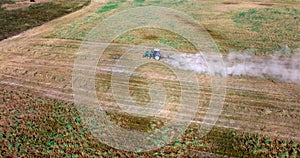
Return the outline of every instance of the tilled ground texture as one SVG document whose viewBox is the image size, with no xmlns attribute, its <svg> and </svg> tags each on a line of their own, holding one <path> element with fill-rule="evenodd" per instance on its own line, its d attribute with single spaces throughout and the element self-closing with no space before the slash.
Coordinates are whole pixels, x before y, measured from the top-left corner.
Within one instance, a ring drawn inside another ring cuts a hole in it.
<svg viewBox="0 0 300 158">
<path fill-rule="evenodd" d="M 0 110 L 0 125 L 1 155 L 22 156 L 27 154 L 39 156 L 64 156 L 72 154 L 86 156 L 159 156 L 185 156 L 189 155 L 215 157 L 219 155 L 223 155 L 240 157 L 245 156 L 261 157 L 288 156 L 295 157 L 300 156 L 299 146 L 300 138 L 300 84 L 279 82 L 269 79 L 246 77 L 227 77 L 225 104 L 219 119 L 212 131 L 206 136 L 202 138 L 197 138 L 197 131 L 206 111 L 212 94 L 210 77 L 198 74 L 199 88 L 201 92 L 199 97 L 200 105 L 194 122 L 188 129 L 182 138 L 163 148 L 149 153 L 135 153 L 119 151 L 98 142 L 84 126 L 73 104 L 72 76 L 75 58 L 82 41 L 75 38 L 80 36 L 71 30 L 70 33 L 74 33 L 74 39 L 68 38 L 58 38 L 61 32 L 57 32 L 61 26 L 71 27 L 72 22 L 77 20 L 80 22 L 86 20 L 96 12 L 103 12 L 104 4 L 99 1 L 93 1 L 91 5 L 79 11 L 55 20 L 21 34 L 15 37 L 0 42 L 0 87 L 1 91 Z M 168 96 L 166 100 L 170 102 L 170 106 L 178 104 L 179 86 L 171 71 L 167 69 L 159 62 L 153 62 L 151 69 L 146 66 L 139 68 L 136 75 L 132 76 L 129 81 L 130 93 L 140 105 L 149 102 L 148 88 L 151 81 L 159 81 L 167 87 Z M 98 64 L 97 72 L 95 80 L 98 99 L 105 105 L 114 104 L 111 83 L 112 67 L 116 62 L 122 51 L 122 46 L 115 43 L 108 47 L 101 59 L 103 62 Z M 156 119 L 152 125 L 152 120 L 137 120 L 125 114 L 115 114 L 111 113 L 112 120 L 120 122 L 120 126 L 124 128 L 146 131 L 152 128 L 158 128 Z M 142 53 L 135 57 L 140 58 Z M 166 109 L 172 111 L 171 107 Z"/>
</svg>

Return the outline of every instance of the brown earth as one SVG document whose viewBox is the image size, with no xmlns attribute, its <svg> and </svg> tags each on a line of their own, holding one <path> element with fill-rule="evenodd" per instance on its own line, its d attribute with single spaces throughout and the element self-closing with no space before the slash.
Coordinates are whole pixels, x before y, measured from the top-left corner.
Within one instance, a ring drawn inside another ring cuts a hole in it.
<svg viewBox="0 0 300 158">
<path fill-rule="evenodd" d="M 82 41 L 63 39 L 58 39 L 44 38 L 48 35 L 58 26 L 70 24 L 74 19 L 78 19 L 86 17 L 100 9 L 105 1 L 97 0 L 93 0 L 91 4 L 81 10 L 57 19 L 8 39 L 4 40 L 0 42 L 0 84 L 7 86 L 11 89 L 30 89 L 41 95 L 69 102 L 73 102 L 72 87 L 72 73 L 75 56 L 78 49 Z M 232 128 L 253 133 L 259 133 L 263 135 L 285 139 L 292 139 L 300 142 L 300 85 L 278 82 L 266 79 L 251 78 L 245 77 L 229 77 L 227 81 L 227 94 L 225 100 L 224 109 L 216 126 L 227 128 Z M 209 93 L 210 86 L 208 80 L 199 75 L 199 79 L 203 81 L 202 89 L 207 93 L 205 101 L 209 100 L 210 92 Z M 238 7 L 245 7 L 250 8 L 259 6 L 258 4 L 248 3 L 232 4 Z M 216 6 L 215 9 L 219 9 L 228 10 L 224 5 L 228 6 L 230 4 L 224 4 L 221 6 Z"/>
<path fill-rule="evenodd" d="M 53 1 L 51 0 L 35 0 L 35 2 L 30 2 L 30 0 L 18 0 L 13 4 L 4 4 L 0 7 L 3 8 L 4 8 L 8 10 L 20 9 L 21 8 L 23 9 L 30 6 L 30 5 L 34 4 L 45 3 Z"/>
</svg>

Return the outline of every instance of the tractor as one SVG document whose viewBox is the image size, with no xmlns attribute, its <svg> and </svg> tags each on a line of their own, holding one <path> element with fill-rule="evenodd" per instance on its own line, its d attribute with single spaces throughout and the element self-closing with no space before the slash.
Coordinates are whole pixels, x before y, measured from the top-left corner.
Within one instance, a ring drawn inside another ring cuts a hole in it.
<svg viewBox="0 0 300 158">
<path fill-rule="evenodd" d="M 143 57 L 147 57 L 149 59 L 154 58 L 152 59 L 159 60 L 161 59 L 161 54 L 160 49 L 156 48 L 152 49 L 154 50 L 146 51 L 143 56 Z"/>
</svg>

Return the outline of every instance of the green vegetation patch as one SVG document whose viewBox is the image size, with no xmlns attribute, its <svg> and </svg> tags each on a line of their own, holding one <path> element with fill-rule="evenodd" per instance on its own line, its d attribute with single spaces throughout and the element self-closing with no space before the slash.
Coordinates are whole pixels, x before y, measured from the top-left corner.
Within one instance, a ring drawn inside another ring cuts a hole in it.
<svg viewBox="0 0 300 158">
<path fill-rule="evenodd" d="M 226 53 L 232 50 L 235 50 L 239 51 L 251 48 L 256 49 L 258 55 L 270 53 L 281 48 L 283 46 L 288 46 L 292 49 L 299 47 L 300 39 L 299 33 L 300 27 L 299 7 L 286 3 L 278 3 L 274 5 L 262 8 L 262 7 L 256 3 L 249 2 L 253 7 L 252 9 L 242 8 L 234 8 L 228 10 L 218 9 L 218 8 L 228 4 L 221 3 L 220 1 L 203 1 L 199 2 L 185 1 L 159 1 L 155 0 L 142 2 L 142 1 L 137 0 L 135 1 L 111 1 L 106 4 L 99 10 L 88 20 L 84 19 L 80 20 L 76 20 L 73 24 L 66 27 L 63 26 L 58 28 L 51 37 L 83 40 L 86 34 L 101 21 L 114 12 L 140 6 L 153 6 L 153 5 L 171 8 L 182 11 L 191 16 L 194 17 L 197 22 L 205 27 L 215 41 L 221 51 Z M 133 44 L 137 45 L 143 43 L 143 41 L 157 40 L 159 43 L 171 46 L 175 48 L 183 48 L 188 52 L 190 48 L 185 49 L 184 47 L 189 47 L 190 43 L 185 43 L 173 38 L 166 38 L 167 34 L 163 35 L 153 33 L 153 34 L 141 39 L 139 35 L 127 34 L 122 36 L 115 40 L 120 43 Z M 238 2 L 229 5 L 239 5 Z"/>
<path fill-rule="evenodd" d="M 12 4 L 16 3 L 12 0 L 1 0 L 0 3 L 0 7 L 4 4 Z"/>
<path fill-rule="evenodd" d="M 282 158 L 287 157 L 291 157 L 295 158 L 300 156 L 300 144 L 292 140 L 288 141 L 281 140 L 261 135 L 255 134 L 251 134 L 228 129 L 217 128 L 213 128 L 211 132 L 203 138 L 208 142 L 208 146 L 212 147 L 208 149 L 211 152 L 223 155 L 238 157 L 278 157 Z"/>
<path fill-rule="evenodd" d="M 247 37 L 237 38 L 237 39 L 242 41 L 240 43 L 236 42 L 237 46 L 250 48 L 253 47 L 258 49 L 264 52 L 271 51 L 280 48 L 280 46 L 287 45 L 293 48 L 299 47 L 300 38 L 299 34 L 300 16 L 300 10 L 289 6 L 284 6 L 279 8 L 257 8 L 251 9 L 247 11 L 236 13 L 238 14 L 233 15 L 232 19 L 235 23 L 237 27 L 246 32 L 250 33 L 251 35 Z M 252 40 L 247 38 L 252 38 Z M 244 46 L 241 45 L 244 44 Z"/>
<path fill-rule="evenodd" d="M 99 14 L 105 12 L 107 12 L 111 10 L 115 9 L 119 7 L 119 4 L 117 3 L 110 2 L 112 3 L 108 3 L 99 10 L 96 12 Z"/>
<path fill-rule="evenodd" d="M 192 155 L 196 157 L 201 157 L 201 151 L 222 155 L 237 157 L 300 157 L 300 143 L 292 140 L 281 140 L 261 135 L 245 133 L 229 129 L 221 128 L 214 128 L 206 136 L 199 138 L 199 132 L 200 126 L 196 124 L 191 124 L 182 137 L 167 145 L 154 151 L 141 153 L 126 152 L 114 149 L 102 143 L 90 133 L 84 125 L 74 104 L 64 103 L 51 99 L 36 96 L 29 92 L 20 92 L 8 90 L 0 86 L 0 94 L 2 97 L 0 101 L 1 123 L 0 128 L 0 154 L 5 157 L 26 157 L 30 155 L 37 157 L 112 157 L 185 157 Z M 160 128 L 163 124 L 157 124 L 159 121 L 146 118 L 133 117 L 113 112 L 108 115 L 115 121 L 120 122 L 131 122 L 139 127 L 129 126 L 121 126 L 122 128 L 137 129 L 146 132 L 146 129 Z M 143 130 L 139 129 L 142 126 Z"/>
<path fill-rule="evenodd" d="M 175 33 L 168 30 L 153 28 L 141 28 L 143 29 L 138 29 L 132 30 L 123 34 L 113 41 L 114 43 L 125 44 L 134 44 L 138 45 L 144 43 L 153 43 L 157 42 L 160 44 L 164 45 L 169 46 L 178 50 L 179 51 L 193 53 L 197 52 L 196 48 L 194 47 L 192 43 L 183 37 Z"/>
<path fill-rule="evenodd" d="M 0 96 L 4 97 L 0 100 L 1 121 L 5 121 L 5 123 L 0 125 L 0 155 L 7 157 L 25 157 L 29 155 L 36 157 L 65 157 L 67 156 L 74 157 L 86 155 L 95 156 L 94 149 L 105 148 L 105 146 L 92 139 L 94 139 L 84 127 L 74 105 L 72 104 L 61 103 L 50 99 L 36 97 L 28 93 L 8 91 L 1 88 Z"/>
<path fill-rule="evenodd" d="M 136 2 L 141 3 L 145 2 L 145 0 L 133 0 Z"/>
</svg>

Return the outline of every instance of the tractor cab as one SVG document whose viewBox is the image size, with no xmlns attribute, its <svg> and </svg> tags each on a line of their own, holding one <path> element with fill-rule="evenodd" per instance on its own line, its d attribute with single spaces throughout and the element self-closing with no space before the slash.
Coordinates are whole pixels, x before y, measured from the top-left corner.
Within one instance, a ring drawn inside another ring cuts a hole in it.
<svg viewBox="0 0 300 158">
<path fill-rule="evenodd" d="M 156 48 L 155 48 L 153 52 L 154 58 L 156 60 L 160 60 L 161 56 L 160 49 Z"/>
</svg>

